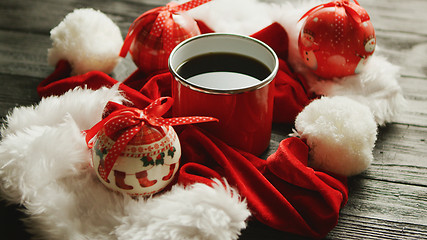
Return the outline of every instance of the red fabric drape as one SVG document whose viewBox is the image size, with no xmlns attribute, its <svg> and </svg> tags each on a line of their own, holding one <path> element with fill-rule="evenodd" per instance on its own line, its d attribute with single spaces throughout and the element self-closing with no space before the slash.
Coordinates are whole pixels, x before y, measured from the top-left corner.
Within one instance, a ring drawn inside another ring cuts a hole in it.
<svg viewBox="0 0 427 240">
<path fill-rule="evenodd" d="M 321 171 L 317 171 L 307 166 L 308 146 L 297 137 L 288 138 L 282 141 L 277 151 L 265 160 L 259 158 L 253 155 L 234 149 L 214 137 L 208 135 L 193 127 L 189 127 L 179 135 L 182 147 L 182 166 L 179 173 L 178 182 L 185 184 L 197 182 L 210 183 L 212 178 L 225 177 L 230 184 L 238 189 L 240 194 L 246 198 L 249 207 L 254 216 L 260 221 L 272 227 L 285 231 L 316 238 L 324 237 L 337 223 L 340 208 L 346 203 L 348 194 L 345 178 L 331 175 Z"/>
</svg>

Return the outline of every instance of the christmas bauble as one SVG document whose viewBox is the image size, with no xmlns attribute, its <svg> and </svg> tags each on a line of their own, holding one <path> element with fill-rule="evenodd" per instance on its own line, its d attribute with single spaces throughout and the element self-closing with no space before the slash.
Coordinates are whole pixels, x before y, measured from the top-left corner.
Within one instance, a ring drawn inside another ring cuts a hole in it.
<svg viewBox="0 0 427 240">
<path fill-rule="evenodd" d="M 136 196 L 141 196 L 151 195 L 164 189 L 172 180 L 179 166 L 181 151 L 178 137 L 172 126 L 215 121 L 219 121 L 213 117 L 196 116 L 172 118 L 163 118 L 162 115 L 168 112 L 173 103 L 173 99 L 169 97 L 162 97 L 155 100 L 143 109 L 129 107 L 113 102 L 108 102 L 105 108 L 103 119 L 89 129 L 84 131 L 87 146 L 92 149 L 92 157 L 93 167 L 100 181 L 110 189 Z"/>
<path fill-rule="evenodd" d="M 172 126 L 151 126 L 146 124 L 142 126 L 138 133 L 128 142 L 123 151 L 120 152 L 112 167 L 107 179 L 104 178 L 105 174 L 104 169 L 108 169 L 106 159 L 109 154 L 114 154 L 116 144 L 121 133 L 117 133 L 113 131 L 109 131 L 109 125 L 106 124 L 97 135 L 92 151 L 93 166 L 98 177 L 104 185 L 113 190 L 135 196 L 144 196 L 151 195 L 160 191 L 166 187 L 172 180 L 179 166 L 179 162 L 181 151 L 179 140 Z"/>
<path fill-rule="evenodd" d="M 195 20 L 189 16 L 186 12 L 178 11 L 173 11 L 173 5 L 168 5 L 168 8 L 159 8 L 158 11 L 152 11 L 144 15 L 140 20 L 135 23 L 130 31 L 138 30 L 135 37 L 132 42 L 129 51 L 134 62 L 140 70 L 146 73 L 151 73 L 162 70 L 168 69 L 168 58 L 173 48 L 185 39 L 201 34 L 199 28 Z"/>
<path fill-rule="evenodd" d="M 374 28 L 366 11 L 357 4 L 347 1 L 336 1 L 331 3 L 321 5 L 309 11 L 305 16 L 306 18 L 301 29 L 298 41 L 298 45 L 301 57 L 306 65 L 319 77 L 328 79 L 356 74 L 360 73 L 366 63 L 368 58 L 372 55 L 375 49 L 376 41 Z"/>
</svg>

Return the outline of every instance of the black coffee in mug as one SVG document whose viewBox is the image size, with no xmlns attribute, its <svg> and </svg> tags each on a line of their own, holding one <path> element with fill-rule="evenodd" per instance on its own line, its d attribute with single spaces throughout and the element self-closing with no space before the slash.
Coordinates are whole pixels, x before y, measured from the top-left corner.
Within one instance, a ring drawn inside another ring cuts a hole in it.
<svg viewBox="0 0 427 240">
<path fill-rule="evenodd" d="M 266 78 L 271 74 L 271 70 L 263 63 L 256 59 L 236 53 L 214 52 L 216 53 L 208 53 L 196 56 L 189 59 L 180 65 L 177 69 L 177 73 L 187 81 L 204 88 L 223 90 L 238 89 L 254 86 Z"/>
</svg>

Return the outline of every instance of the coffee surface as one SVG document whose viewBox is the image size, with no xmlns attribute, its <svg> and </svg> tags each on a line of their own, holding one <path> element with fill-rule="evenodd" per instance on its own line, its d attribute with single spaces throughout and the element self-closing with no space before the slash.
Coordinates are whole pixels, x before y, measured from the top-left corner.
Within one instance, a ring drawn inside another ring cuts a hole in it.
<svg viewBox="0 0 427 240">
<path fill-rule="evenodd" d="M 271 72 L 267 66 L 261 62 L 253 58 L 238 54 L 230 53 L 209 53 L 193 57 L 184 63 L 176 69 L 178 74 L 189 82 L 202 87 L 214 89 L 229 90 L 249 87 L 257 84 L 269 76 Z"/>
</svg>

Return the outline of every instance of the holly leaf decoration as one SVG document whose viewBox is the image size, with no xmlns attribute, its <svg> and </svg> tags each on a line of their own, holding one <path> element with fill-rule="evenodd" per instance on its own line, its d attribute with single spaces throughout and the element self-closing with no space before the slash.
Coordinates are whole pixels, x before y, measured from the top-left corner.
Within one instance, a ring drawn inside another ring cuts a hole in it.
<svg viewBox="0 0 427 240">
<path fill-rule="evenodd" d="M 168 156 L 171 156 L 173 158 L 176 151 L 176 148 L 172 146 L 168 151 Z"/>
<path fill-rule="evenodd" d="M 98 157 L 99 155 L 100 161 L 100 165 L 103 167 L 105 167 L 105 162 L 104 158 L 105 156 L 108 152 L 106 148 L 99 148 L 99 143 L 97 142 L 94 148 L 95 148 L 95 153 Z"/>
<path fill-rule="evenodd" d="M 165 164 L 164 163 L 164 160 L 165 154 L 166 153 L 162 152 L 157 156 L 156 161 L 156 165 L 162 164 L 161 165 Z"/>
<path fill-rule="evenodd" d="M 153 159 L 149 156 L 144 156 L 140 159 L 143 163 L 144 168 L 145 167 L 150 165 L 154 165 L 154 163 Z"/>
<path fill-rule="evenodd" d="M 96 150 L 95 148 L 96 155 L 97 155 L 101 158 L 99 159 L 103 159 L 104 157 L 104 155 L 106 155 L 108 151 L 104 148 L 101 149 L 97 148 Z"/>
</svg>

